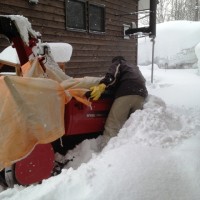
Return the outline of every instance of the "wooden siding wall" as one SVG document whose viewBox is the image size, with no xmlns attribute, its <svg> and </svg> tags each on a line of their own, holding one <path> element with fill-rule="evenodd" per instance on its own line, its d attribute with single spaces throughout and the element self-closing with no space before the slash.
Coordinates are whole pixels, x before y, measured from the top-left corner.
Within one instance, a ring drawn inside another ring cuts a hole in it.
<svg viewBox="0 0 200 200">
<path fill-rule="evenodd" d="M 129 24 L 134 21 L 136 21 L 137 16 L 132 15 L 116 16 L 116 14 L 123 14 L 135 11 L 138 9 L 138 0 L 91 0 L 88 2 L 104 4 L 106 8 L 106 23 L 105 28 L 106 30 L 104 34 L 98 34 L 82 32 L 77 32 L 66 30 L 65 25 L 65 0 L 39 0 L 39 3 L 35 5 L 30 5 L 28 0 L 8 0 L 0 2 L 0 15 L 4 15 L 13 14 L 22 15 L 28 18 L 31 23 L 34 30 L 39 31 L 42 35 L 42 40 L 45 42 L 67 42 L 73 46 L 73 52 L 71 61 L 67 63 L 66 73 L 71 76 L 77 77 L 89 75 L 90 76 L 102 76 L 111 63 L 112 58 L 115 56 L 122 55 L 131 63 L 136 64 L 137 56 L 137 40 L 133 39 L 127 40 L 123 38 L 123 24 Z M 0 51 L 10 43 L 1 37 L 0 40 Z"/>
</svg>

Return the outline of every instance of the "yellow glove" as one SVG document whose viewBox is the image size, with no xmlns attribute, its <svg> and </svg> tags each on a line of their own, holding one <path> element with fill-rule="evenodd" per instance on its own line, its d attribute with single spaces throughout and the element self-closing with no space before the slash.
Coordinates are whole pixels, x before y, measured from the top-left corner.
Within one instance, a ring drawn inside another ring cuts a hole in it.
<svg viewBox="0 0 200 200">
<path fill-rule="evenodd" d="M 94 86 L 90 88 L 91 92 L 91 93 L 90 97 L 94 100 L 98 100 L 103 92 L 105 91 L 106 85 L 102 83 L 96 86 Z"/>
</svg>

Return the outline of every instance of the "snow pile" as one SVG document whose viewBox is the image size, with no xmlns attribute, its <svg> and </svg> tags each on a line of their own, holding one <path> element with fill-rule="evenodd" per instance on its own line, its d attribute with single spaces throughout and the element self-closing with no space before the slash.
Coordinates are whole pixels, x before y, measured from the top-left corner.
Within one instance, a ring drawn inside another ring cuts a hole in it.
<svg viewBox="0 0 200 200">
<path fill-rule="evenodd" d="M 150 95 L 149 101 L 144 105 L 144 110 L 135 112 L 127 121 L 124 127 L 125 128 L 120 131 L 119 135 L 124 137 L 127 133 L 129 140 L 132 136 L 132 140 L 136 143 L 152 146 L 169 147 L 174 146 L 181 142 L 182 140 L 190 137 L 196 133 L 196 128 L 190 128 L 193 127 L 198 127 L 199 119 L 196 119 L 196 114 L 189 111 L 187 116 L 187 112 L 182 116 L 178 115 L 177 109 L 167 108 L 164 102 L 160 99 Z M 188 130 L 188 126 L 190 127 Z"/>
<path fill-rule="evenodd" d="M 200 36 L 200 22 L 184 21 L 173 21 L 157 24 L 157 35 L 155 39 L 155 63 L 159 65 L 159 67 L 164 68 L 168 67 L 173 68 L 177 68 L 192 67 L 197 62 L 197 58 L 195 54 L 195 47 L 200 41 L 199 34 Z M 152 43 L 149 38 L 139 38 L 138 53 L 138 63 L 142 65 L 151 64 L 152 47 Z"/>
<path fill-rule="evenodd" d="M 72 51 L 73 49 L 71 45 L 67 43 L 46 43 L 50 48 L 51 53 L 53 57 L 56 62 L 66 62 L 70 61 L 72 55 Z M 45 43 L 44 44 L 45 46 Z"/>
<path fill-rule="evenodd" d="M 145 67 L 141 67 L 142 72 L 147 80 L 147 84 L 150 95 L 143 109 L 132 114 L 120 131 L 117 137 L 111 138 L 108 144 L 102 150 L 103 141 L 103 137 L 84 141 L 66 155 L 64 159 L 74 159 L 66 165 L 61 174 L 43 181 L 42 184 L 26 187 L 16 185 L 13 189 L 4 190 L 0 194 L 0 199 L 5 200 L 58 200 L 65 200 L 66 197 L 72 200 L 100 200 L 104 199 L 113 200 L 161 200 L 198 200 L 200 196 L 199 185 L 200 187 L 200 170 L 199 172 L 200 160 L 199 156 L 200 148 L 200 87 L 200 80 L 196 73 L 196 69 L 172 70 L 164 70 L 156 68 L 155 73 L 154 84 L 150 84 L 150 77 L 151 71 L 149 66 Z M 191 89 L 190 96 L 186 95 L 185 86 Z M 182 101 L 182 96 L 185 99 L 196 99 L 196 102 L 188 101 Z M 177 101 L 171 102 L 170 97 L 171 95 Z M 166 96 L 161 91 L 166 89 Z M 181 80 L 186 80 L 186 82 L 180 81 Z"/>
</svg>

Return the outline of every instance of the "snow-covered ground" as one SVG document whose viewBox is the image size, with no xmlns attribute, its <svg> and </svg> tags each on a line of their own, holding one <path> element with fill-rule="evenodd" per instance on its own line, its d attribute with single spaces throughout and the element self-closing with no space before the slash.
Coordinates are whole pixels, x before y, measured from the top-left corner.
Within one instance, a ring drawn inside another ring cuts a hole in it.
<svg viewBox="0 0 200 200">
<path fill-rule="evenodd" d="M 198 200 L 200 197 L 200 144 L 200 76 L 197 75 L 197 69 L 169 70 L 159 69 L 155 67 L 154 76 L 154 82 L 150 84 L 151 70 L 151 66 L 141 67 L 142 72 L 147 80 L 147 84 L 150 95 L 143 110 L 133 113 L 120 131 L 117 137 L 111 138 L 108 144 L 101 150 L 101 137 L 90 140 L 85 140 L 73 150 L 68 153 L 65 158 L 75 157 L 75 159 L 65 167 L 60 175 L 45 180 L 39 185 L 24 187 L 17 185 L 0 193 L 0 200 L 64 200 L 68 199 L 73 200 L 161 200 Z"/>
<path fill-rule="evenodd" d="M 153 84 L 151 81 L 151 66 L 141 66 L 140 68 L 147 81 L 149 96 L 143 110 L 137 111 L 130 116 L 117 136 L 110 139 L 109 143 L 103 147 L 103 141 L 102 137 L 84 141 L 66 155 L 64 159 L 70 159 L 74 157 L 73 161 L 68 163 L 63 170 L 61 174 L 43 181 L 41 184 L 25 187 L 17 185 L 12 188 L 0 192 L 0 200 L 64 200 L 68 199 L 73 200 L 200 200 L 200 138 L 200 77 L 198 74 L 198 69 L 160 69 L 155 65 Z M 171 40 L 171 35 L 166 38 Z M 148 54 L 151 55 L 150 49 Z"/>
</svg>

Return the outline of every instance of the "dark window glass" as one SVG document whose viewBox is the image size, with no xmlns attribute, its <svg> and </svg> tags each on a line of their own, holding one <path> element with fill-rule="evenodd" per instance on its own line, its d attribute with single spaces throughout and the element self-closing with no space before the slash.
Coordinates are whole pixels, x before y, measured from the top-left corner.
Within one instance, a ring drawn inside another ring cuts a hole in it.
<svg viewBox="0 0 200 200">
<path fill-rule="evenodd" d="M 89 4 L 89 31 L 100 32 L 105 32 L 105 7 L 100 5 L 93 4 Z"/>
<path fill-rule="evenodd" d="M 67 28 L 73 29 L 86 30 L 86 5 L 85 1 L 77 0 L 68 0 L 66 4 L 66 24 Z"/>
</svg>

